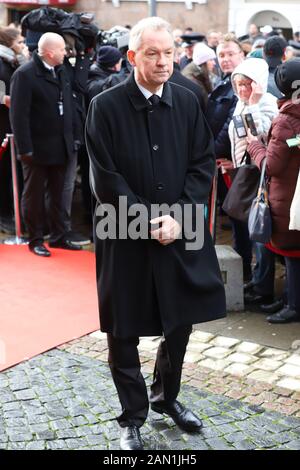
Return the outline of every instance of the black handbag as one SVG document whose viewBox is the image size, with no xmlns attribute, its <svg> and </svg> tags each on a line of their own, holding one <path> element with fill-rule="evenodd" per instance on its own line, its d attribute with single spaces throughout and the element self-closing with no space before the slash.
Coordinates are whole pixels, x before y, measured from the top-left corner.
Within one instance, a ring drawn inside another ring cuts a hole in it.
<svg viewBox="0 0 300 470">
<path fill-rule="evenodd" d="M 270 209 L 268 201 L 268 196 L 266 184 L 265 174 L 266 162 L 266 158 L 265 158 L 262 166 L 261 175 L 257 197 L 253 200 L 250 211 L 248 221 L 249 238 L 254 241 L 266 244 L 270 241 L 272 233 L 272 222 Z"/>
<path fill-rule="evenodd" d="M 252 202 L 255 197 L 256 197 L 259 185 L 260 175 L 260 171 L 256 165 L 251 163 L 251 158 L 247 151 L 246 151 L 241 161 L 241 166 L 230 171 L 229 174 L 232 180 L 233 179 L 231 187 L 229 189 L 222 206 L 223 210 L 231 217 L 240 221 L 247 222 Z"/>
</svg>

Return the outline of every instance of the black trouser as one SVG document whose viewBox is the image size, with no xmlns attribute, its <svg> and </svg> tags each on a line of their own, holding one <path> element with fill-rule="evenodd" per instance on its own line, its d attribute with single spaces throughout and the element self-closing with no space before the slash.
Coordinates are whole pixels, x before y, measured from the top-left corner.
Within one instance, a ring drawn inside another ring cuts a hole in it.
<svg viewBox="0 0 300 470">
<path fill-rule="evenodd" d="M 286 266 L 287 270 L 287 290 L 288 304 L 291 310 L 296 310 L 299 315 L 300 313 L 300 291 L 299 287 L 300 271 L 300 258 L 285 257 Z"/>
<path fill-rule="evenodd" d="M 24 182 L 24 187 L 22 197 L 22 212 L 29 236 L 29 244 L 32 246 L 43 242 L 43 234 L 45 223 L 45 193 L 47 187 L 48 201 L 47 214 L 48 216 L 50 232 L 50 242 L 54 243 L 62 239 L 65 233 L 62 215 L 62 194 L 65 178 L 66 165 L 42 165 L 22 163 Z"/>
<path fill-rule="evenodd" d="M 251 266 L 252 258 L 252 242 L 249 237 L 248 225 L 247 222 L 243 222 L 236 219 L 229 217 L 232 225 L 233 239 L 233 248 L 242 258 L 243 263 L 243 267 L 244 281 L 248 281 L 251 279 L 252 275 L 251 276 L 252 270 Z"/>
<path fill-rule="evenodd" d="M 149 403 L 146 386 L 141 370 L 140 362 L 137 347 L 139 343 L 139 338 L 135 337 L 123 339 L 117 338 L 108 333 L 109 358 L 108 359 L 112 375 L 118 394 L 122 409 L 122 414 L 117 418 L 121 427 L 127 426 L 132 424 L 141 427 L 147 418 Z M 153 382 L 151 386 L 150 402 L 171 402 L 175 400 L 180 390 L 180 386 L 183 361 L 190 334 L 192 330 L 192 326 L 185 326 L 177 329 L 167 336 L 162 339 L 158 348 L 154 372 Z"/>
</svg>

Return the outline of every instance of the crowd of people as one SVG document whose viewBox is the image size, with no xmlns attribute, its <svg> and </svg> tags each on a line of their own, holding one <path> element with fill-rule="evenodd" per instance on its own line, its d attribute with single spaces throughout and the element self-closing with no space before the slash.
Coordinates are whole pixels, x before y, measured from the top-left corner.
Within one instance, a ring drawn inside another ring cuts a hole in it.
<svg viewBox="0 0 300 470">
<path fill-rule="evenodd" d="M 204 234 L 202 246 L 190 251 L 186 247 L 186 228 L 191 227 L 199 215 L 199 205 L 208 205 L 212 182 L 219 169 L 219 212 L 234 183 L 233 175 L 242 171 L 245 161 L 251 159 L 256 172 L 266 167 L 273 233 L 267 244 L 251 240 L 246 219 L 230 213 L 234 247 L 242 258 L 246 305 L 258 305 L 269 314 L 268 322 L 285 323 L 300 320 L 300 226 L 293 222 L 290 230 L 290 207 L 294 204 L 300 167 L 299 59 L 287 57 L 288 41 L 265 26 L 260 33 L 252 24 L 248 36 L 239 39 L 232 33 L 221 35 L 215 32 L 171 31 L 170 24 L 157 16 L 139 20 L 130 32 L 127 53 L 111 44 L 76 48 L 76 42 L 51 31 L 38 34 L 29 54 L 19 29 L 10 27 L 0 29 L 1 131 L 3 137 L 8 131 L 14 134 L 22 192 L 22 215 L 29 242 L 28 248 L 35 256 L 50 257 L 52 248 L 80 251 L 85 240 L 72 230 L 72 199 L 79 164 L 86 208 L 94 215 L 97 283 L 101 332 L 107 332 L 109 365 L 122 410 L 117 419 L 120 426 L 120 449 L 125 450 L 143 450 L 143 444 L 139 429 L 147 418 L 149 407 L 156 413 L 168 415 L 184 432 L 200 433 L 203 420 L 177 399 L 180 389 L 183 360 L 193 325 L 226 317 L 225 289 L 208 223 L 200 224 Z M 128 236 L 126 219 L 126 236 L 103 233 L 97 230 L 110 206 L 115 210 L 111 220 L 123 227 L 124 221 L 116 217 L 120 198 L 125 196 L 129 217 L 137 205 L 143 213 L 147 237 Z M 160 336 L 149 398 L 142 373 L 138 350 L 139 336 Z M 0 209 L 1 221 L 12 216 L 11 181 L 8 174 L 9 151 L 2 156 L 0 171 Z M 286 287 L 283 299 L 274 299 L 275 258 L 278 254 L 284 259 L 286 270 Z M 181 209 L 192 208 L 190 220 L 177 218 L 175 205 Z M 152 205 L 165 206 L 156 217 L 152 216 Z M 49 249 L 43 242 L 49 233 Z M 253 251 L 256 257 L 256 266 L 252 269 Z M 233 197 L 240 204 L 238 191 Z M 289 44 L 295 51 L 298 45 Z"/>
<path fill-rule="evenodd" d="M 243 259 L 244 295 L 246 306 L 255 305 L 268 314 L 268 322 L 281 323 L 300 320 L 300 292 L 298 286 L 300 275 L 300 231 L 289 229 L 289 210 L 295 190 L 300 166 L 300 147 L 288 147 L 285 141 L 300 134 L 300 103 L 293 96 L 295 82 L 300 79 L 300 33 L 296 31 L 289 41 L 268 25 L 260 29 L 252 23 L 246 36 L 239 38 L 232 32 L 224 34 L 214 31 L 197 33 L 190 28 L 173 30 L 174 50 L 173 74 L 168 80 L 190 90 L 194 93 L 212 131 L 219 174 L 218 181 L 218 211 L 222 214 L 222 204 L 228 191 L 228 178 L 233 170 L 243 164 L 245 152 L 249 154 L 253 162 L 260 168 L 265 158 L 273 226 L 272 239 L 267 245 L 250 240 L 247 222 L 230 217 L 234 248 Z M 53 33 L 39 34 L 33 44 L 21 35 L 21 30 L 15 25 L 0 28 L 0 141 L 8 132 L 14 134 L 18 158 L 18 174 L 22 197 L 22 224 L 29 237 L 29 249 L 36 255 L 48 257 L 52 254 L 44 244 L 45 237 L 49 236 L 49 247 L 78 250 L 90 242 L 89 238 L 73 230 L 71 209 L 76 178 L 80 172 L 83 208 L 91 224 L 95 202 L 89 187 L 89 162 L 84 136 L 84 128 L 89 105 L 96 95 L 130 78 L 132 67 L 126 57 L 126 48 L 119 49 L 109 44 L 67 54 L 65 37 Z M 0 160 L 0 230 L 7 233 L 13 230 L 13 202 L 9 147 Z M 274 298 L 275 261 L 279 258 L 286 265 L 286 287 L 281 298 Z M 255 137 L 246 126 L 246 134 L 241 135 L 236 125 L 235 117 L 241 117 L 244 124 L 246 115 L 251 115 L 256 131 Z M 253 254 L 257 263 L 253 269 Z"/>
</svg>

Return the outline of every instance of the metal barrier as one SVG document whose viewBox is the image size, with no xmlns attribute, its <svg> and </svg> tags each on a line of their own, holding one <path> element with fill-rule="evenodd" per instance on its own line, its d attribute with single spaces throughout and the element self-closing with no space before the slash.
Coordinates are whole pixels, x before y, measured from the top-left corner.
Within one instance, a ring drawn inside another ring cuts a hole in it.
<svg viewBox="0 0 300 470">
<path fill-rule="evenodd" d="M 29 242 L 21 236 L 21 221 L 20 214 L 19 197 L 19 193 L 17 171 L 17 166 L 15 148 L 14 138 L 13 134 L 6 134 L 6 138 L 8 139 L 10 144 L 11 160 L 12 177 L 13 189 L 14 211 L 15 219 L 15 237 L 4 240 L 3 244 L 12 245 L 23 245 Z"/>
</svg>

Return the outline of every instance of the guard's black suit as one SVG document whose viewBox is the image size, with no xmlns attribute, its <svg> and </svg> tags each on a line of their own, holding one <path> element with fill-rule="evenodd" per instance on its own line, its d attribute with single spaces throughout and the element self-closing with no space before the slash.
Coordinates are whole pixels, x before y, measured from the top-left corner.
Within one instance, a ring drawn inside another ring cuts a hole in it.
<svg viewBox="0 0 300 470">
<path fill-rule="evenodd" d="M 32 245 L 42 242 L 43 238 L 44 214 L 44 194 L 46 185 L 49 198 L 48 214 L 51 234 L 50 241 L 54 243 L 63 238 L 64 234 L 61 212 L 61 198 L 67 160 L 74 158 L 72 96 L 71 85 L 63 66 L 55 68 L 56 78 L 44 65 L 40 57 L 35 52 L 31 61 L 21 67 L 14 73 L 11 83 L 11 106 L 10 111 L 11 123 L 16 142 L 17 152 L 22 162 L 24 177 L 24 189 L 22 199 L 22 206 L 24 218 L 29 234 L 29 240 Z"/>
</svg>

